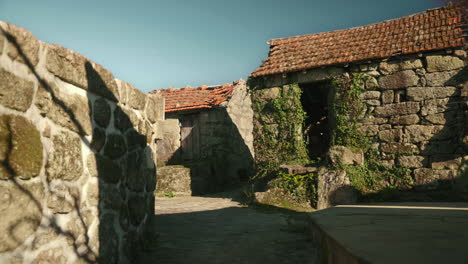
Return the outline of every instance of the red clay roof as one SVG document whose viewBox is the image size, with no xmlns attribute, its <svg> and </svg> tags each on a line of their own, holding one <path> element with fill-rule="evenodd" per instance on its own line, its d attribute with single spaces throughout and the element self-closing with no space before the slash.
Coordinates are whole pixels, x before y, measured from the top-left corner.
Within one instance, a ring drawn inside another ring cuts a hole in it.
<svg viewBox="0 0 468 264">
<path fill-rule="evenodd" d="M 466 27 L 466 22 L 467 0 L 454 3 L 450 3 L 442 7 L 429 10 L 404 17 L 359 27 L 322 33 L 304 35 L 270 40 L 270 46 L 269 57 L 249 77 L 253 77 L 304 70 L 320 66 L 325 66 L 388 57 L 400 54 L 407 54 L 433 50 L 460 47 L 467 44 L 463 37 L 462 26 Z"/>
<path fill-rule="evenodd" d="M 214 107 L 229 99 L 236 85 L 226 84 L 220 86 L 203 86 L 195 88 L 188 87 L 177 89 L 173 88 L 157 90 L 153 90 L 151 93 L 161 94 L 165 99 L 165 112 L 172 112 L 186 110 L 205 109 Z"/>
</svg>

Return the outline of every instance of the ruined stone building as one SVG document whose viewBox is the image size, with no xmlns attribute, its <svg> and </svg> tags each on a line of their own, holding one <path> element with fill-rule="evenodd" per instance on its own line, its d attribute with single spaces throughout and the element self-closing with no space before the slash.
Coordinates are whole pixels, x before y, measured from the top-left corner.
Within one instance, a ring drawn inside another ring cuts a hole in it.
<svg viewBox="0 0 468 264">
<path fill-rule="evenodd" d="M 332 144 L 333 136 L 337 131 L 336 101 L 344 91 L 337 90 L 335 80 L 360 73 L 363 91 L 357 100 L 348 104 L 349 109 L 358 107 L 362 109 L 361 116 L 357 121 L 359 135 L 349 135 L 356 138 L 367 136 L 372 142 L 372 147 L 377 153 L 379 164 L 392 168 L 409 168 L 412 181 L 407 181 L 411 187 L 437 188 L 444 182 L 452 184 L 453 180 L 461 178 L 460 166 L 467 151 L 467 98 L 468 94 L 467 47 L 467 13 L 462 1 L 404 17 L 364 26 L 328 32 L 269 40 L 270 52 L 264 63 L 250 75 L 250 87 L 253 91 L 253 102 L 255 113 L 254 141 L 257 162 L 267 163 L 262 156 L 271 158 L 271 153 L 262 146 L 281 146 L 284 135 L 285 124 L 275 120 L 275 105 L 285 97 L 299 96 L 300 104 L 306 113 L 305 127 L 292 127 L 296 132 L 289 156 L 280 158 L 278 162 L 286 163 L 295 158 L 301 144 L 306 144 L 310 158 L 326 157 Z M 265 139 L 265 134 L 271 135 L 270 142 Z M 347 150 L 333 149 L 339 153 Z M 348 121 L 354 117 L 348 113 Z M 299 93 L 290 93 L 297 88 Z M 357 161 L 346 161 L 351 165 Z M 393 185 L 387 182 L 383 186 Z"/>
<path fill-rule="evenodd" d="M 173 88 L 153 91 L 152 93 L 162 96 L 165 100 L 165 120 L 166 125 L 162 127 L 161 139 L 158 143 L 158 161 L 161 166 L 158 170 L 158 192 L 165 192 L 170 191 L 197 194 L 219 191 L 234 186 L 247 179 L 253 172 L 253 148 L 252 123 L 253 113 L 251 109 L 251 103 L 245 82 L 241 80 L 231 84 L 227 84 L 219 86 L 203 86 L 195 88 L 188 87 L 180 89 Z"/>
</svg>

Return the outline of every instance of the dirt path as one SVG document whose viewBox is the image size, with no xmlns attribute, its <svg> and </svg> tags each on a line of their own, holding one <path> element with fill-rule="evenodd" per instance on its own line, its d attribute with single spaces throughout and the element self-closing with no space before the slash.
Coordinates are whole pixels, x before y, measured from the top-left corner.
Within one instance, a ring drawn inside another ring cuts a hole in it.
<svg viewBox="0 0 468 264">
<path fill-rule="evenodd" d="M 152 253 L 145 252 L 141 263 L 153 263 L 170 264 L 174 263 L 201 264 L 247 264 L 314 263 L 315 250 L 305 230 L 307 226 L 306 215 L 301 213 L 295 213 L 268 208 L 248 207 L 242 206 L 232 194 L 221 194 L 217 197 L 190 197 L 156 198 L 156 214 L 154 222 L 159 235 L 157 248 Z"/>
</svg>

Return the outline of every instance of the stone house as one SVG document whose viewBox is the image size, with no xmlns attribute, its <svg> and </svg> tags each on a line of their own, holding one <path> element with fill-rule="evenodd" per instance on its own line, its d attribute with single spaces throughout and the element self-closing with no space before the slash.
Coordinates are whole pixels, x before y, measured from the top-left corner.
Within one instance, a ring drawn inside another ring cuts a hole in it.
<svg viewBox="0 0 468 264">
<path fill-rule="evenodd" d="M 271 130 L 278 145 L 282 134 L 274 129 L 282 124 L 271 119 L 272 113 L 267 111 L 268 103 L 285 95 L 285 91 L 292 88 L 291 84 L 297 84 L 301 92 L 300 101 L 307 115 L 305 126 L 298 129 L 299 135 L 293 138 L 306 144 L 311 158 L 329 156 L 337 120 L 333 113 L 334 101 L 338 95 L 333 85 L 333 79 L 360 73 L 367 77 L 362 86 L 365 90 L 359 95 L 363 105 L 362 117 L 358 122 L 360 135 L 370 137 L 373 141 L 373 147 L 377 152 L 380 163 L 388 167 L 401 167 L 409 170 L 413 181 L 410 188 L 423 187 L 435 190 L 447 181 L 451 187 L 455 179 L 461 179 L 461 165 L 467 152 L 468 138 L 466 134 L 468 122 L 466 113 L 468 91 L 467 50 L 467 1 L 461 1 L 407 16 L 369 25 L 340 30 L 269 40 L 270 54 L 250 76 L 250 87 L 253 91 L 253 105 L 260 105 L 255 111 L 254 138 L 257 161 L 261 160 L 262 142 L 261 136 Z M 304 143 L 305 136 L 310 140 Z"/>
<path fill-rule="evenodd" d="M 169 88 L 150 92 L 162 96 L 165 100 L 165 114 L 166 124 L 162 127 L 161 138 L 158 142 L 158 162 L 161 166 L 158 170 L 158 192 L 185 192 L 196 194 L 219 191 L 236 184 L 248 178 L 253 169 L 253 147 L 252 124 L 253 113 L 245 81 L 241 80 L 230 84 L 226 84 L 218 86 L 203 86 L 195 88 L 187 87 L 179 89 Z"/>
</svg>

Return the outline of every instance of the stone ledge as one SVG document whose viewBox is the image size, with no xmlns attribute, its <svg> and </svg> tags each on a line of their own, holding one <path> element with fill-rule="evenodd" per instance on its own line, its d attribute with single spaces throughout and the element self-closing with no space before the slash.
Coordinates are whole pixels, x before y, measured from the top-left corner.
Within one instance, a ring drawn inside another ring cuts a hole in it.
<svg viewBox="0 0 468 264">
<path fill-rule="evenodd" d="M 320 259 L 324 259 L 333 264 L 348 263 L 410 263 L 414 264 L 423 263 L 427 264 L 436 263 L 463 263 L 466 259 L 466 248 L 465 243 L 468 236 L 468 203 L 440 203 L 436 204 L 424 203 L 401 203 L 401 204 L 374 206 L 369 205 L 351 206 L 340 206 L 319 211 L 310 214 L 312 234 L 314 241 L 320 248 Z"/>
</svg>

